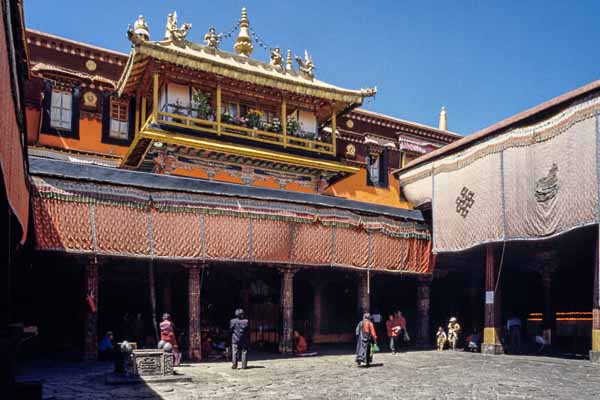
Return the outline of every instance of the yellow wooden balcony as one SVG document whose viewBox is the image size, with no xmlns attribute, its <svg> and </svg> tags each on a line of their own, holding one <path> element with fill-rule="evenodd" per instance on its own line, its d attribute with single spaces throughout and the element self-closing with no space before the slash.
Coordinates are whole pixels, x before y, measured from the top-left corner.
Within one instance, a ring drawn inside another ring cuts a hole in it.
<svg viewBox="0 0 600 400">
<path fill-rule="evenodd" d="M 167 127 L 180 128 L 190 131 L 196 131 L 205 135 L 210 135 L 236 138 L 256 142 L 279 146 L 283 148 L 293 148 L 321 154 L 335 155 L 335 148 L 333 143 L 329 143 L 318 140 L 302 138 L 282 132 L 273 132 L 227 123 L 194 117 L 187 115 L 188 111 L 186 109 L 183 113 L 178 113 L 163 111 L 159 111 L 152 115 L 144 126 L 158 125 Z"/>
<path fill-rule="evenodd" d="M 281 101 L 281 132 L 275 132 L 242 126 L 221 121 L 221 87 L 217 85 L 216 98 L 217 107 L 215 120 L 199 118 L 190 110 L 178 108 L 177 113 L 171 112 L 174 108 L 167 105 L 164 109 L 159 109 L 159 77 L 156 72 L 153 77 L 153 89 L 152 106 L 150 110 L 150 116 L 146 119 L 146 96 L 142 97 L 140 106 L 136 114 L 136 134 L 150 127 L 154 130 L 158 129 L 166 132 L 191 134 L 195 131 L 207 137 L 214 139 L 221 137 L 235 138 L 280 147 L 284 149 L 288 148 L 300 150 L 321 155 L 336 156 L 336 112 L 331 113 L 331 132 L 322 132 L 328 135 L 327 141 L 302 137 L 288 132 L 287 127 L 286 100 Z M 186 132 L 175 132 L 180 129 Z M 175 128 L 174 130 L 168 129 L 170 127 Z"/>
</svg>

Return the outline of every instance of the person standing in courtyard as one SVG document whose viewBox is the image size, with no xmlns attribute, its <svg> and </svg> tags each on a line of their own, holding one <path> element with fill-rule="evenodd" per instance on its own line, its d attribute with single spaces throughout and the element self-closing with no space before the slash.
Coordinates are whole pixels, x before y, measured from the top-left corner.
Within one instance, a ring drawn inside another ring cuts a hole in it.
<svg viewBox="0 0 600 400">
<path fill-rule="evenodd" d="M 394 315 L 390 315 L 386 323 L 386 329 L 389 340 L 390 340 L 389 345 L 392 354 L 396 354 L 396 350 L 398 347 L 398 332 L 399 328 L 396 322 Z"/>
<path fill-rule="evenodd" d="M 160 337 L 161 341 L 171 344 L 173 352 L 174 358 L 174 365 L 177 366 L 180 364 L 181 358 L 181 354 L 175 332 L 175 326 L 171 319 L 170 313 L 164 313 L 162 317 L 162 321 L 159 326 L 160 330 Z"/>
<path fill-rule="evenodd" d="M 397 342 L 397 347 L 396 351 L 401 351 L 405 344 L 409 339 L 406 320 L 401 311 L 396 311 L 395 319 L 396 321 L 396 329 L 398 337 Z"/>
<path fill-rule="evenodd" d="M 248 334 L 249 323 L 247 319 L 244 318 L 244 313 L 243 309 L 237 309 L 235 312 L 235 318 L 231 319 L 230 324 L 230 328 L 232 332 L 232 369 L 238 369 L 238 361 L 241 361 L 241 368 L 246 370 L 247 366 Z"/>
<path fill-rule="evenodd" d="M 437 350 L 439 351 L 443 351 L 446 343 L 447 341 L 447 336 L 445 332 L 441 326 L 439 326 L 436 334 Z"/>
<path fill-rule="evenodd" d="M 448 339 L 450 346 L 451 350 L 456 350 L 456 346 L 458 342 L 460 333 L 461 331 L 461 327 L 456 318 L 452 317 L 449 321 L 448 328 Z"/>
<path fill-rule="evenodd" d="M 363 362 L 368 368 L 372 360 L 372 356 L 371 345 L 377 343 L 377 337 L 374 325 L 370 319 L 371 317 L 369 313 L 365 313 L 362 320 L 358 324 L 356 328 L 357 343 L 356 352 L 356 362 L 359 367 Z"/>
</svg>

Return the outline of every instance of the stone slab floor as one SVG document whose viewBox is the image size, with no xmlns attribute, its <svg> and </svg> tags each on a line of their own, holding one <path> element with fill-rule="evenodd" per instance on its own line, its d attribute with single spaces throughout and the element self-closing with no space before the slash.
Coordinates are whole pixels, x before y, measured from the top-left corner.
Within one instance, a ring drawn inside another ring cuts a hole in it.
<svg viewBox="0 0 600 400">
<path fill-rule="evenodd" d="M 362 399 L 600 399 L 600 366 L 585 360 L 568 360 L 556 358 L 524 356 L 485 356 L 478 354 L 455 352 L 417 351 L 393 355 L 388 353 L 375 354 L 374 367 L 360 368 L 355 365 L 351 354 L 334 354 L 308 358 L 275 358 L 252 361 L 248 370 L 232 370 L 226 362 L 214 362 L 179 367 L 178 372 L 193 377 L 193 382 L 139 384 L 133 385 L 105 385 L 104 376 L 112 366 L 105 363 L 34 363 L 23 366 L 21 379 L 40 380 L 44 382 L 44 399 L 168 399 Z"/>
</svg>

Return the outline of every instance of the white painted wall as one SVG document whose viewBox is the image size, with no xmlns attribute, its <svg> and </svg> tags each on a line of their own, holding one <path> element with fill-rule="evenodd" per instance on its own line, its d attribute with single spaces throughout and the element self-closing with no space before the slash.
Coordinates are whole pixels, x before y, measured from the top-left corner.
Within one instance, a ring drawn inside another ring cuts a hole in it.
<svg viewBox="0 0 600 400">
<path fill-rule="evenodd" d="M 302 125 L 302 130 L 306 132 L 317 133 L 317 121 L 315 113 L 309 111 L 299 110 L 298 117 L 299 115 L 299 121 Z"/>
</svg>

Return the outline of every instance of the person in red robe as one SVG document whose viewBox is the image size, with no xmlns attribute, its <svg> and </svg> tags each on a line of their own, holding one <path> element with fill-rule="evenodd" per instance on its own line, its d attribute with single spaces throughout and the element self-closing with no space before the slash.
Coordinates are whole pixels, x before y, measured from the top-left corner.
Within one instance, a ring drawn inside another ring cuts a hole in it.
<svg viewBox="0 0 600 400">
<path fill-rule="evenodd" d="M 170 314 L 164 313 L 162 317 L 163 320 L 160 324 L 160 335 L 161 341 L 171 344 L 173 349 L 174 359 L 174 365 L 176 366 L 180 364 L 181 359 L 181 355 L 177 341 L 175 333 L 175 327 L 173 322 L 172 322 Z"/>
<path fill-rule="evenodd" d="M 377 336 L 375 330 L 374 325 L 371 321 L 371 317 L 369 313 L 365 313 L 362 320 L 358 324 L 356 328 L 357 343 L 356 354 L 356 362 L 359 367 L 364 362 L 368 368 L 372 360 L 371 345 L 377 342 Z"/>
<path fill-rule="evenodd" d="M 308 346 L 305 338 L 301 335 L 300 335 L 298 331 L 294 331 L 295 345 L 295 353 L 300 354 L 306 353 L 308 350 Z"/>
</svg>

